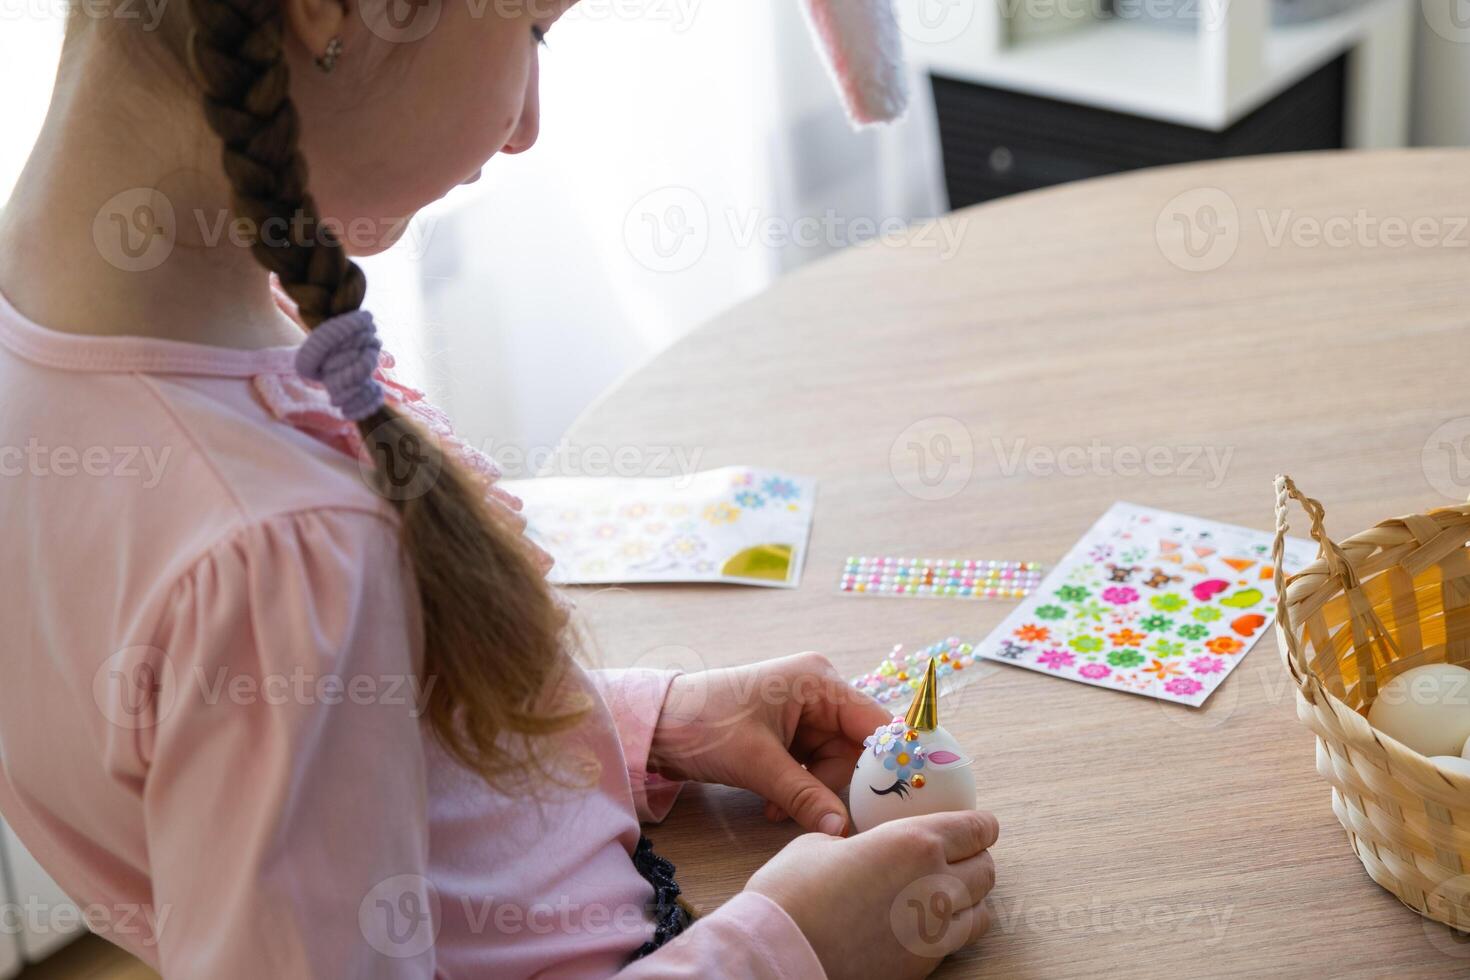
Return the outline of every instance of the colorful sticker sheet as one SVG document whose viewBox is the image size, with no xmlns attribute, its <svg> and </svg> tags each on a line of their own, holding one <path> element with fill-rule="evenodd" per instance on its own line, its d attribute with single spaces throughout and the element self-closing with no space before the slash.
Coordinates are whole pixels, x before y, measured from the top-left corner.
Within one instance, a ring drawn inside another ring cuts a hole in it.
<svg viewBox="0 0 1470 980">
<path fill-rule="evenodd" d="M 503 487 L 524 500 L 529 535 L 558 561 L 548 578 L 557 584 L 666 583 L 720 582 L 792 589 L 799 585 L 810 532 L 817 485 L 811 479 L 749 467 L 731 467 L 671 478 L 580 478 L 560 477 L 504 482 Z"/>
<path fill-rule="evenodd" d="M 1272 623 L 1275 612 L 1271 557 L 1272 534 L 1119 502 L 1092 527 L 1028 598 L 976 649 L 976 656 L 1083 683 L 1195 706 L 1202 705 Z M 1315 559 L 1315 547 L 1308 541 L 1287 539 L 1285 566 L 1289 574 Z"/>
<path fill-rule="evenodd" d="M 918 689 L 931 659 L 938 659 L 936 672 L 939 682 L 939 694 L 946 694 L 964 684 L 963 671 L 974 666 L 980 658 L 974 645 L 954 635 L 917 651 L 907 651 L 902 644 L 895 645 L 886 658 L 871 672 L 852 679 L 852 686 L 885 705 L 892 704 L 897 708 L 908 703 Z"/>
<path fill-rule="evenodd" d="M 1041 565 L 1032 562 L 970 559 L 924 559 L 901 557 L 850 556 L 846 561 L 839 583 L 840 591 L 850 594 L 878 596 L 970 599 L 1020 599 L 1026 597 L 1040 582 L 1043 573 Z"/>
</svg>

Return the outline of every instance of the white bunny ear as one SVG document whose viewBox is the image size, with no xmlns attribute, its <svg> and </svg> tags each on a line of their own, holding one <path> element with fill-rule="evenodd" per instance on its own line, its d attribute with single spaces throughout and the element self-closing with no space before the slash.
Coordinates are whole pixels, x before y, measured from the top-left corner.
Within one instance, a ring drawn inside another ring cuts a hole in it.
<svg viewBox="0 0 1470 980">
<path fill-rule="evenodd" d="M 900 117 L 906 108 L 908 97 L 901 38 L 892 0 L 802 0 L 812 27 L 817 36 L 829 70 L 840 88 L 851 120 L 859 126 L 892 121 Z"/>
</svg>

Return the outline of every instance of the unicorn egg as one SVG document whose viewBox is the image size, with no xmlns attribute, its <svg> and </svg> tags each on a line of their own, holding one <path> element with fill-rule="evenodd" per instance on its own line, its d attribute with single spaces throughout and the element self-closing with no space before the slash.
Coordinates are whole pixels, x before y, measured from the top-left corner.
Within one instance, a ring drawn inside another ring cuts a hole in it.
<svg viewBox="0 0 1470 980">
<path fill-rule="evenodd" d="M 878 728 L 867 740 L 852 777 L 849 799 L 853 825 L 859 833 L 894 819 L 932 813 L 976 808 L 977 798 L 971 758 L 966 755 L 952 735 L 938 725 L 936 664 L 932 658 L 908 714 Z"/>
</svg>

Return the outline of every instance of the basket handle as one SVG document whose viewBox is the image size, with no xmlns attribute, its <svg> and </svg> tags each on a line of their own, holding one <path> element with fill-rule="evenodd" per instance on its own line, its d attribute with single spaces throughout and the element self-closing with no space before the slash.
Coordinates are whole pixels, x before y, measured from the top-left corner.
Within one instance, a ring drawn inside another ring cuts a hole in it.
<svg viewBox="0 0 1470 980">
<path fill-rule="evenodd" d="M 1288 509 L 1290 500 L 1296 500 L 1307 514 L 1311 522 L 1311 534 L 1329 565 L 1340 555 L 1336 545 L 1328 538 L 1323 524 L 1324 510 L 1320 502 L 1301 493 L 1291 478 L 1285 475 L 1277 475 L 1275 482 L 1276 497 L 1275 512 L 1275 534 L 1272 550 L 1275 589 L 1277 597 L 1276 619 L 1286 648 L 1285 653 L 1299 678 L 1304 680 L 1309 674 L 1304 653 L 1292 626 L 1286 600 L 1284 563 L 1285 555 L 1285 542 L 1288 532 Z M 1329 545 L 1333 554 L 1329 557 Z"/>
<path fill-rule="evenodd" d="M 1329 576 L 1340 583 L 1353 608 L 1351 614 L 1362 623 L 1368 634 L 1370 643 L 1376 641 L 1397 655 L 1397 646 L 1377 616 L 1358 593 L 1360 585 L 1356 571 L 1338 544 L 1327 535 L 1323 524 L 1324 510 L 1320 502 L 1301 493 L 1290 476 L 1280 475 L 1276 478 L 1276 531 L 1272 553 L 1277 601 L 1276 618 L 1285 642 L 1289 660 L 1301 680 L 1311 676 L 1301 644 L 1292 628 L 1286 602 L 1284 560 L 1285 539 L 1288 531 L 1287 514 L 1289 500 L 1296 500 L 1311 520 L 1311 536 L 1319 546 L 1320 556 L 1326 564 Z M 1376 685 L 1370 668 L 1364 672 L 1364 682 L 1372 687 Z"/>
</svg>

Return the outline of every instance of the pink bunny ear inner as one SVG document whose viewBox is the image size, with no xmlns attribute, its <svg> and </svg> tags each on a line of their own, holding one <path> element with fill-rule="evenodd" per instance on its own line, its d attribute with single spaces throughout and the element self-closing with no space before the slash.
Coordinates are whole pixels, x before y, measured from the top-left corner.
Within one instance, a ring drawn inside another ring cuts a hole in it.
<svg viewBox="0 0 1470 980">
<path fill-rule="evenodd" d="M 949 750 L 941 749 L 927 753 L 925 757 L 928 762 L 938 766 L 947 765 L 963 761 L 961 756 Z"/>
<path fill-rule="evenodd" d="M 841 91 L 851 121 L 858 127 L 893 121 L 903 115 L 908 99 L 902 38 L 894 8 L 894 0 L 804 0 L 803 4 L 809 21 L 817 36 L 826 65 Z"/>
</svg>

